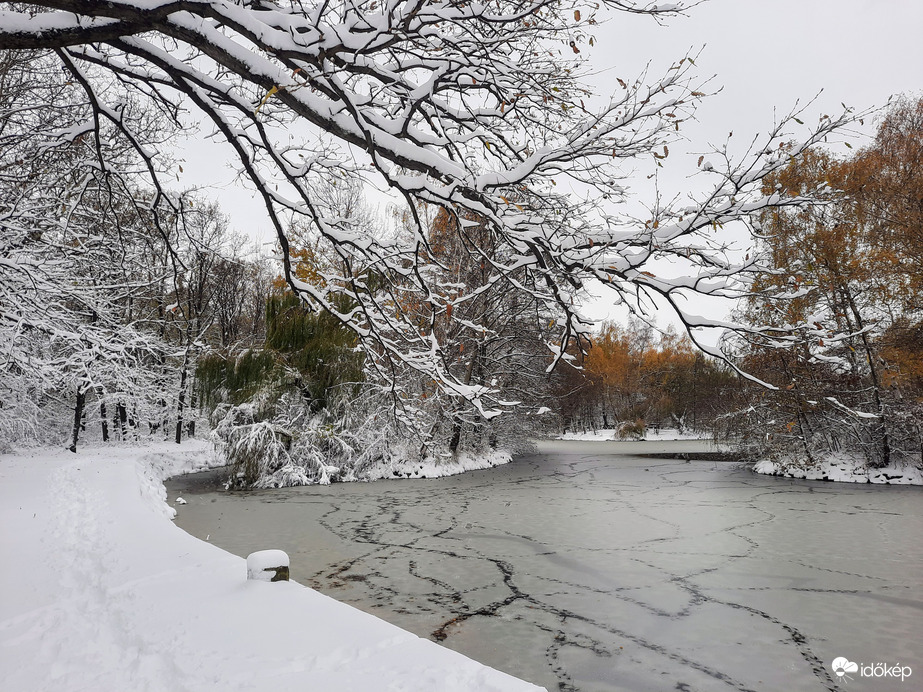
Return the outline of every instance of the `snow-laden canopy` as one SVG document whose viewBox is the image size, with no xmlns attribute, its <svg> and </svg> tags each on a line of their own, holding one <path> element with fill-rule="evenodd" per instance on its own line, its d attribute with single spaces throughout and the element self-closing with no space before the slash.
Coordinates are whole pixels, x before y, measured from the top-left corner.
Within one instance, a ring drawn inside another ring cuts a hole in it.
<svg viewBox="0 0 923 692">
<path fill-rule="evenodd" d="M 145 162 L 159 192 L 167 163 L 125 114 L 125 103 L 142 100 L 178 120 L 181 107 L 205 119 L 235 151 L 242 175 L 259 193 L 277 233 L 290 286 L 309 303 L 332 312 L 356 332 L 372 366 L 399 400 L 404 385 L 396 373 L 411 366 L 443 394 L 465 399 L 488 418 L 508 405 L 490 383 L 470 381 L 466 358 L 446 340 L 492 338 L 486 316 L 463 308 L 485 292 L 522 295 L 533 305 L 552 368 L 585 333 L 589 324 L 579 315 L 579 292 L 593 279 L 609 288 L 613 302 L 636 307 L 655 294 L 672 306 L 690 329 L 722 325 L 688 312 L 690 295 L 735 297 L 747 288 L 747 273 L 759 269 L 755 258 L 732 254 L 719 229 L 770 207 L 804 203 L 809 198 L 761 194 L 762 179 L 847 120 L 825 117 L 796 147 L 780 148 L 791 119 L 784 120 L 740 162 L 721 156 L 699 164 L 715 184 L 700 200 L 676 205 L 652 201 L 647 219 L 630 219 L 618 211 L 628 194 L 627 180 L 638 168 L 669 156 L 669 146 L 703 95 L 693 81 L 694 56 L 682 56 L 661 78 L 615 79 L 611 99 L 589 93 L 580 79 L 598 33 L 617 39 L 619 12 L 667 16 L 684 11 L 682 5 L 610 0 L 589 4 L 568 0 L 473 2 L 466 0 L 278 0 L 41 0 L 0 5 L 0 49 L 50 49 L 89 96 L 96 131 L 104 124 L 122 129 Z M 361 179 L 394 191 L 406 200 L 405 229 L 390 235 L 375 233 L 321 192 Z M 455 246 L 465 251 L 454 263 L 487 267 L 476 285 L 449 281 L 450 263 L 431 247 L 432 229 L 423 210 L 435 206 L 454 219 Z M 297 279 L 290 256 L 292 221 L 325 240 L 331 255 L 321 283 Z"/>
</svg>

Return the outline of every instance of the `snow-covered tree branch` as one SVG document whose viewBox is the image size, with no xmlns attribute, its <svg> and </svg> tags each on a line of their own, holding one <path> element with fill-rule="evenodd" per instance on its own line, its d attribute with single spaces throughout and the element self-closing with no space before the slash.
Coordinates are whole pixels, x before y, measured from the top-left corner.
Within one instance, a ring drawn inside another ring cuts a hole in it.
<svg viewBox="0 0 923 692">
<path fill-rule="evenodd" d="M 387 383 L 395 400 L 408 395 L 397 373 L 410 366 L 444 394 L 461 398 L 489 418 L 505 408 L 500 393 L 488 380 L 474 381 L 451 362 L 460 334 L 492 344 L 498 335 L 488 315 L 461 308 L 475 296 L 512 290 L 549 317 L 547 366 L 552 368 L 587 331 L 577 297 L 591 279 L 610 288 L 613 301 L 636 307 L 645 296 L 661 295 L 690 329 L 715 324 L 689 312 L 686 299 L 693 295 L 736 297 L 747 291 L 747 274 L 757 269 L 755 258 L 737 259 L 716 236 L 720 227 L 748 219 L 769 207 L 809 203 L 810 196 L 762 195 L 760 181 L 849 119 L 823 117 L 798 146 L 780 149 L 797 114 L 785 119 L 741 161 L 699 162 L 716 184 L 700 201 L 654 206 L 650 218 L 633 220 L 619 212 L 633 168 L 669 156 L 669 146 L 703 94 L 694 80 L 694 56 L 680 56 L 661 78 L 619 81 L 612 98 L 601 99 L 584 85 L 585 61 L 601 21 L 617 22 L 623 12 L 660 16 L 683 12 L 682 5 L 608 0 L 590 6 L 570 0 L 477 2 L 338 0 L 323 3 L 213 0 L 40 0 L 26 3 L 2 3 L 0 49 L 53 49 L 91 97 L 94 115 L 87 128 L 117 127 L 144 161 L 158 195 L 167 196 L 157 179 L 169 164 L 120 109 L 128 94 L 139 93 L 169 114 L 184 106 L 210 122 L 235 151 L 244 177 L 257 189 L 279 238 L 289 285 L 310 305 L 329 311 L 358 335 L 372 369 Z M 377 234 L 327 203 L 319 190 L 361 179 L 402 196 L 412 224 L 409 233 Z M 289 230 L 292 220 L 312 228 L 337 258 L 321 283 L 299 279 L 292 270 Z M 430 229 L 419 211 L 428 204 L 451 216 L 456 248 L 485 271 L 467 272 L 474 285 L 448 285 L 444 276 L 452 261 L 432 249 Z"/>
</svg>

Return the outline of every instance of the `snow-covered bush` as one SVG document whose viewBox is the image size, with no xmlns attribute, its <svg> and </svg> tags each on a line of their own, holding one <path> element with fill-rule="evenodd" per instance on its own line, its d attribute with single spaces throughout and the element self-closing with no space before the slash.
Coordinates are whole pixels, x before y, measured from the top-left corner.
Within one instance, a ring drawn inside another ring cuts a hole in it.
<svg viewBox="0 0 923 692">
<path fill-rule="evenodd" d="M 836 459 L 849 458 L 853 469 L 903 468 L 912 467 L 923 469 L 923 458 L 920 451 L 923 446 L 920 430 L 919 406 L 891 413 L 888 430 L 891 449 L 887 463 L 881 459 L 881 441 L 873 418 L 862 417 L 839 402 L 835 403 L 827 400 L 799 402 L 796 394 L 789 391 L 759 391 L 754 389 L 746 406 L 721 418 L 720 439 L 734 444 L 743 459 L 763 463 L 780 474 L 801 477 L 828 466 Z"/>
<path fill-rule="evenodd" d="M 253 423 L 231 427 L 225 445 L 225 455 L 231 470 L 230 480 L 232 485 L 249 487 L 255 485 L 262 479 L 290 464 L 288 449 L 290 435 L 265 420 Z"/>
<path fill-rule="evenodd" d="M 637 419 L 638 420 L 625 422 L 619 425 L 618 430 L 618 435 L 620 439 L 632 439 L 639 440 L 644 438 L 646 427 L 643 420 Z"/>
<path fill-rule="evenodd" d="M 352 468 L 356 465 L 357 449 L 366 452 L 370 449 L 354 438 L 355 434 L 336 425 L 332 412 L 311 413 L 310 406 L 295 393 L 281 395 L 272 409 L 263 408 L 251 401 L 233 407 L 225 404 L 216 408 L 214 416 L 217 420 L 212 435 L 217 455 L 224 458 L 229 468 L 229 488 L 280 487 L 317 483 L 326 484 L 339 479 L 339 462 Z"/>
<path fill-rule="evenodd" d="M 418 403 L 397 416 L 386 392 L 366 383 L 357 394 L 330 393 L 328 407 L 314 413 L 309 402 L 297 392 L 289 392 L 279 397 L 270 416 L 260 420 L 259 407 L 251 403 L 216 408 L 213 436 L 217 454 L 225 459 L 229 467 L 229 488 L 267 488 L 420 475 L 419 470 L 425 468 L 440 476 L 439 467 L 453 467 L 466 460 L 458 469 L 482 467 L 509 460 L 512 454 L 530 449 L 534 418 L 503 416 L 491 421 L 455 423 L 441 411 L 437 401 Z M 451 450 L 453 435 L 458 432 L 457 449 Z M 416 418 L 412 421 L 406 417 L 411 411 Z M 480 465 L 477 459 L 494 460 Z"/>
<path fill-rule="evenodd" d="M 39 427 L 40 410 L 29 400 L 15 398 L 10 402 L 3 402 L 0 406 L 0 453 L 6 453 L 12 450 L 14 446 L 18 444 L 36 442 L 39 437 L 38 433 Z"/>
</svg>

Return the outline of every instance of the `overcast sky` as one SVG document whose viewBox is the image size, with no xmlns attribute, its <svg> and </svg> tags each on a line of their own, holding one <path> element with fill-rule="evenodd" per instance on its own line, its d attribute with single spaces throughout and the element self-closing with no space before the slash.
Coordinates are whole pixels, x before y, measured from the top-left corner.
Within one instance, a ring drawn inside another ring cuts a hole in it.
<svg viewBox="0 0 923 692">
<path fill-rule="evenodd" d="M 886 103 L 889 96 L 898 93 L 923 94 L 923 0 L 708 0 L 659 27 L 650 17 L 620 14 L 597 30 L 597 44 L 589 55 L 603 75 L 598 79 L 602 89 L 617 76 L 625 78 L 636 75 L 650 62 L 653 77 L 691 49 L 705 48 L 696 63 L 702 79 L 716 75 L 710 86 L 722 92 L 706 100 L 697 113 L 698 121 L 683 129 L 692 142 L 685 146 L 692 152 L 705 151 L 707 143 L 722 144 L 730 130 L 741 144 L 772 126 L 775 108 L 780 115 L 788 112 L 799 99 L 804 103 L 823 90 L 812 111 L 815 115 L 839 111 L 841 101 L 859 110 Z M 196 146 L 187 158 L 183 184 L 230 183 L 226 148 Z M 248 193 L 228 185 L 218 195 L 235 228 L 257 234 L 268 225 Z"/>
<path fill-rule="evenodd" d="M 786 114 L 799 99 L 803 104 L 823 90 L 813 110 L 816 114 L 837 112 L 843 102 L 859 110 L 886 103 L 891 94 L 923 91 L 923 1 L 909 0 L 709 0 L 660 26 L 647 17 L 620 16 L 599 31 L 601 48 L 593 61 L 629 71 L 641 68 L 648 61 L 661 70 L 689 49 L 705 48 L 696 63 L 702 77 L 715 76 L 712 86 L 724 90 L 704 103 L 698 113 L 700 124 L 687 130 L 688 135 L 721 143 L 731 129 L 736 137 L 765 131 L 773 123 L 774 109 Z"/>
<path fill-rule="evenodd" d="M 684 142 L 671 147 L 671 155 L 660 172 L 660 187 L 667 197 L 683 193 L 704 181 L 689 178 L 699 154 L 724 143 L 733 130 L 732 145 L 742 148 L 799 104 L 806 105 L 816 97 L 803 118 L 806 130 L 822 113 L 838 114 L 844 103 L 858 111 L 886 104 L 892 94 L 923 95 L 923 2 L 915 0 L 708 0 L 660 26 L 649 18 L 620 14 L 597 32 L 598 48 L 592 60 L 604 73 L 594 81 L 602 85 L 633 76 L 650 63 L 650 76 L 655 77 L 688 51 L 703 50 L 695 62 L 702 80 L 714 76 L 707 91 L 721 90 L 705 100 L 698 109 L 695 122 L 683 125 Z M 863 132 L 844 133 L 857 148 L 868 141 L 876 126 L 874 119 L 867 119 Z M 590 309 L 591 316 L 599 318 L 607 313 L 604 303 Z"/>
<path fill-rule="evenodd" d="M 732 142 L 741 146 L 773 126 L 774 118 L 788 113 L 800 99 L 803 105 L 822 92 L 803 120 L 811 124 L 823 113 L 839 113 L 841 101 L 858 110 L 884 105 L 892 94 L 923 95 L 923 0 L 708 0 L 660 26 L 649 17 L 618 13 L 610 22 L 598 28 L 590 59 L 600 74 L 594 80 L 602 90 L 618 76 L 628 80 L 650 63 L 653 78 L 690 50 L 704 49 L 696 63 L 701 78 L 715 77 L 709 86 L 722 92 L 705 100 L 697 112 L 698 122 L 687 125 L 682 132 L 691 140 L 673 148 L 662 184 L 674 193 L 695 182 L 686 180 L 687 172 L 694 171 L 697 154 L 707 150 L 707 144 L 721 145 L 733 130 Z M 215 193 L 235 229 L 271 244 L 273 235 L 260 207 L 248 192 L 232 184 L 226 148 L 190 146 L 182 184 L 218 183 Z M 873 131 L 873 122 L 868 122 L 866 136 Z M 857 147 L 867 140 L 853 140 Z"/>
</svg>

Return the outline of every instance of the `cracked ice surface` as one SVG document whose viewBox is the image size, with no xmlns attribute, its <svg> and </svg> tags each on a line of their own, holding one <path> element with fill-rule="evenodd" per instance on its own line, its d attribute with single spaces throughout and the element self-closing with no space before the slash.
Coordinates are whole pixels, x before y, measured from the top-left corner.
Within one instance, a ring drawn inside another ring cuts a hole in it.
<svg viewBox="0 0 923 692">
<path fill-rule="evenodd" d="M 291 556 L 293 578 L 489 665 L 553 690 L 836 690 L 830 664 L 833 658 L 907 665 L 923 676 L 923 540 L 922 489 L 797 481 L 755 475 L 739 464 L 643 458 L 633 454 L 655 451 L 652 443 L 543 442 L 538 453 L 516 459 L 508 466 L 441 479 L 288 489 L 242 494 L 204 492 L 193 478 L 177 479 L 167 486 L 188 498 L 177 522 L 187 530 L 239 554 L 266 547 L 282 548 Z M 863 689 L 909 690 L 914 684 L 893 680 L 856 680 Z M 669 450 L 702 449 L 697 443 L 675 442 Z"/>
</svg>

